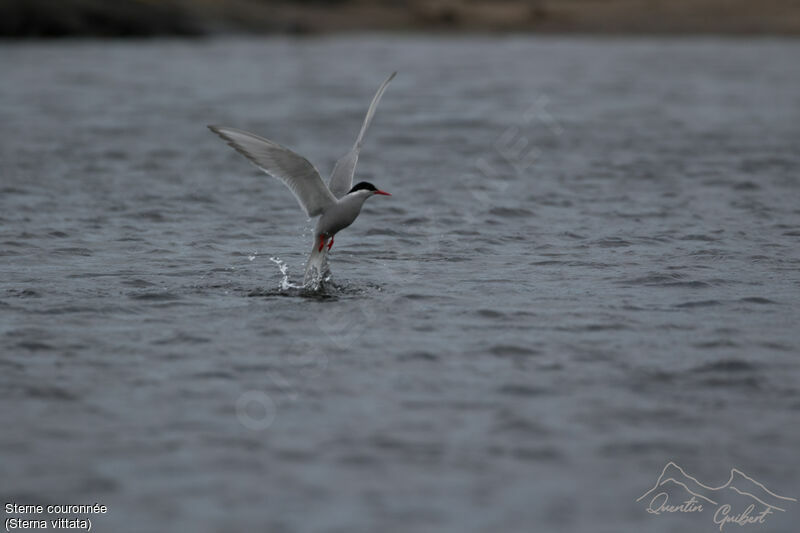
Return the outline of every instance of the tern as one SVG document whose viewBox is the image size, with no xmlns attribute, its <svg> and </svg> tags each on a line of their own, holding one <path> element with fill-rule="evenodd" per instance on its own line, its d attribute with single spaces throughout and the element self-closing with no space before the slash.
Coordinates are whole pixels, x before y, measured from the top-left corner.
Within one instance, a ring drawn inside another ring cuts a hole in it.
<svg viewBox="0 0 800 533">
<path fill-rule="evenodd" d="M 373 117 L 379 102 L 388 85 L 395 76 L 394 71 L 381 85 L 372 100 L 360 131 L 352 148 L 336 162 L 327 186 L 323 181 L 318 171 L 306 158 L 279 144 L 249 132 L 235 128 L 213 125 L 208 126 L 210 130 L 218 135 L 265 173 L 281 181 L 289 188 L 308 217 L 320 217 L 315 227 L 312 251 L 306 266 L 305 284 L 319 279 L 323 275 L 325 255 L 333 245 L 335 234 L 351 225 L 358 216 L 365 201 L 375 195 L 392 195 L 363 180 L 353 186 L 355 169 L 366 131 Z"/>
</svg>

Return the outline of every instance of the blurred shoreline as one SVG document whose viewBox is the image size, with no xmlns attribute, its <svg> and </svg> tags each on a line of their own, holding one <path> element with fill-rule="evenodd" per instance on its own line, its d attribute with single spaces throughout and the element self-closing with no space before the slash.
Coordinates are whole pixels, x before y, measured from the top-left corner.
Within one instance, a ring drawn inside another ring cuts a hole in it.
<svg viewBox="0 0 800 533">
<path fill-rule="evenodd" d="M 586 0 L 432 0 L 301 0 L 295 1 L 245 0 L 0 0 L 0 38 L 105 37 L 130 37 L 176 35 L 194 36 L 243 33 L 266 34 L 276 33 L 309 34 L 355 31 L 507 32 L 622 34 L 661 34 L 779 35 L 800 36 L 800 3 L 796 0 Z"/>
</svg>

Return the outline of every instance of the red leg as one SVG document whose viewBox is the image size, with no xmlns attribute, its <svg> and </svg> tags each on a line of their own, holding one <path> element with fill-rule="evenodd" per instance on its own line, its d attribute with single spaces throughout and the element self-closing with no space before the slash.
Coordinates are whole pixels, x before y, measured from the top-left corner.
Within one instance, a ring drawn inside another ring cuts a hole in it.
<svg viewBox="0 0 800 533">
<path fill-rule="evenodd" d="M 334 236 L 332 236 L 328 245 L 328 250 L 330 250 L 333 245 L 334 241 Z"/>
<path fill-rule="evenodd" d="M 326 240 L 324 235 L 320 235 L 320 242 L 319 246 L 318 251 L 322 251 L 325 244 L 325 240 Z"/>
</svg>

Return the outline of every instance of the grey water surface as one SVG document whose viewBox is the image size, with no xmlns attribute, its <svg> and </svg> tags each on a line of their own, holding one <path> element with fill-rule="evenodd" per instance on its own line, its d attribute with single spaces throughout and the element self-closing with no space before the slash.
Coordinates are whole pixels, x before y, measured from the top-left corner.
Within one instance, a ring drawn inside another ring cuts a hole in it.
<svg viewBox="0 0 800 533">
<path fill-rule="evenodd" d="M 339 37 L 1 43 L 0 52 L 0 498 L 22 504 L 106 504 L 110 512 L 95 519 L 93 531 L 328 532 L 718 531 L 709 514 L 654 516 L 634 500 L 651 487 L 669 460 L 708 485 L 722 485 L 735 467 L 782 496 L 800 498 L 800 41 L 774 39 L 362 36 Z M 215 123 L 247 129 L 286 145 L 312 160 L 325 177 L 352 143 L 376 86 L 397 69 L 367 136 L 356 176 L 394 194 L 369 200 L 356 223 L 338 235 L 331 256 L 332 284 L 318 294 L 294 288 L 301 280 L 313 228 L 284 187 L 249 164 L 204 127 Z M 800 502 L 759 525 L 727 525 L 723 531 L 796 531 Z"/>
</svg>

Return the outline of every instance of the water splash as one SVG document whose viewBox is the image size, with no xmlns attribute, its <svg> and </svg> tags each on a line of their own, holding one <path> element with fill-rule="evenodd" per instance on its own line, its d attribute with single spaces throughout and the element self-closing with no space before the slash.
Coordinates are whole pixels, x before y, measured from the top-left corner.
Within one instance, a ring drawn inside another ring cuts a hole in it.
<svg viewBox="0 0 800 533">
<path fill-rule="evenodd" d="M 277 257 L 270 257 L 270 261 L 271 261 L 277 265 L 282 275 L 282 279 L 280 285 L 280 289 L 285 291 L 292 289 L 301 289 L 305 287 L 302 285 L 297 285 L 293 283 L 289 280 L 288 265 L 284 261 Z"/>
<path fill-rule="evenodd" d="M 311 291 L 319 291 L 324 290 L 325 284 L 331 280 L 331 273 L 328 258 L 328 251 L 325 247 L 321 250 L 314 246 L 308 260 L 306 266 L 304 278 L 304 289 Z"/>
</svg>

